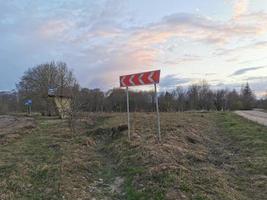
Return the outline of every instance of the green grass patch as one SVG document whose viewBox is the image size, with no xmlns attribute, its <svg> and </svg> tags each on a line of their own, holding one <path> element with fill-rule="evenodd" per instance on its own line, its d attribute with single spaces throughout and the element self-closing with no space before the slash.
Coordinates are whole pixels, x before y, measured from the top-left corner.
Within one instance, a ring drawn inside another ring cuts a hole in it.
<svg viewBox="0 0 267 200">
<path fill-rule="evenodd" d="M 267 192 L 262 190 L 262 187 L 267 187 L 267 181 L 265 177 L 267 176 L 267 128 L 262 125 L 252 122 L 237 115 L 233 113 L 227 112 L 225 113 L 216 114 L 215 117 L 216 123 L 219 128 L 221 133 L 225 139 L 226 146 L 230 147 L 231 155 L 232 153 L 231 161 L 235 170 L 232 174 L 232 178 L 231 180 L 233 187 L 240 191 L 244 196 L 248 197 L 248 199 L 263 199 L 267 196 Z"/>
<path fill-rule="evenodd" d="M 0 197 L 7 196 L 17 199 L 60 199 L 61 197 L 58 190 L 59 186 L 59 174 L 61 153 L 60 150 L 53 150 L 49 145 L 53 144 L 53 138 L 48 134 L 54 128 L 46 122 L 42 122 L 39 129 L 34 130 L 31 134 L 26 135 L 22 138 L 9 144 L 4 146 L 0 146 L 0 155 L 1 159 L 0 170 L 0 180 L 1 186 Z"/>
<path fill-rule="evenodd" d="M 178 199 L 208 200 L 213 199 L 234 199 L 241 200 L 252 199 L 261 200 L 267 196 L 266 191 L 267 128 L 242 118 L 232 113 L 162 113 L 162 145 L 156 142 L 156 119 L 153 114 L 133 113 L 132 142 L 128 142 L 127 131 L 118 134 L 116 138 L 111 138 L 111 129 L 125 123 L 125 113 L 99 114 L 94 114 L 88 117 L 88 121 L 81 125 L 75 135 L 70 133 L 66 121 L 38 117 L 38 128 L 31 133 L 0 147 L 0 199 L 64 199 L 84 199 L 88 198 L 107 199 L 151 200 Z M 112 192 L 112 188 L 120 189 L 120 192 Z"/>
</svg>

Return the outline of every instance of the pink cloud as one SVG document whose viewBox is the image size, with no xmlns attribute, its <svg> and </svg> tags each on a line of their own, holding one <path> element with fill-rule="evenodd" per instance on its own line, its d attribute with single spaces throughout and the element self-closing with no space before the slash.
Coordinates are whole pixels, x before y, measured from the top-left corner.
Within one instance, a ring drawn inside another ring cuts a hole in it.
<svg viewBox="0 0 267 200">
<path fill-rule="evenodd" d="M 122 74 L 131 73 L 143 70 L 148 70 L 156 65 L 156 63 L 163 63 L 167 60 L 160 60 L 161 53 L 163 52 L 165 46 L 169 44 L 174 39 L 180 39 L 192 42 L 202 43 L 221 48 L 226 44 L 232 44 L 237 40 L 245 40 L 244 38 L 256 39 L 258 36 L 267 32 L 267 14 L 263 13 L 248 13 L 244 8 L 238 18 L 223 21 L 215 20 L 205 16 L 192 14 L 180 13 L 173 14 L 165 17 L 160 21 L 140 27 L 124 27 L 112 22 L 89 25 L 76 23 L 75 20 L 71 21 L 65 20 L 49 20 L 40 27 L 39 32 L 43 38 L 52 38 L 63 42 L 69 46 L 71 50 L 68 56 L 72 56 L 73 52 L 77 51 L 82 60 L 83 65 L 88 66 L 87 73 L 94 73 L 94 82 L 102 82 L 108 85 L 117 81 L 117 77 Z M 197 59 L 179 57 L 177 60 L 179 64 L 186 62 L 197 61 Z M 79 76 L 84 76 L 84 82 L 88 82 L 88 77 L 82 74 Z M 258 44 L 259 47 L 265 44 Z"/>
<path fill-rule="evenodd" d="M 247 10 L 248 11 L 249 0 L 235 0 L 233 12 L 234 18 L 238 18 L 243 15 L 246 14 Z"/>
<path fill-rule="evenodd" d="M 49 20 L 43 24 L 42 23 L 38 30 L 39 31 L 37 31 L 41 37 L 45 38 L 49 38 L 57 36 L 62 36 L 66 35 L 67 31 L 68 31 L 74 28 L 74 23 L 73 21 L 61 20 Z"/>
</svg>

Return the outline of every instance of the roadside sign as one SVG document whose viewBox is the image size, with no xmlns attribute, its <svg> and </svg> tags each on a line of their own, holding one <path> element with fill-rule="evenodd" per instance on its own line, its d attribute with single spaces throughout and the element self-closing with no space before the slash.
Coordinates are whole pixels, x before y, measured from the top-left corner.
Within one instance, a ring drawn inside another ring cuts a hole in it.
<svg viewBox="0 0 267 200">
<path fill-rule="evenodd" d="M 31 99 L 27 99 L 25 102 L 26 107 L 27 106 L 32 105 L 32 100 Z"/>
<path fill-rule="evenodd" d="M 52 97 L 55 96 L 55 89 L 53 88 L 49 88 L 48 91 L 48 96 Z"/>
<path fill-rule="evenodd" d="M 160 70 L 154 70 L 156 71 L 152 71 L 134 74 L 120 76 L 120 86 L 122 87 L 126 87 L 127 108 L 128 126 L 128 137 L 130 141 L 130 128 L 131 130 L 130 121 L 129 101 L 129 96 L 128 87 L 131 86 L 138 86 L 145 85 L 154 84 L 155 95 L 155 99 L 157 114 L 158 134 L 158 140 L 161 141 L 160 121 L 159 108 L 158 104 L 157 85 L 159 83 L 160 79 Z"/>
<path fill-rule="evenodd" d="M 25 104 L 26 107 L 27 105 L 27 110 L 28 114 L 32 115 L 31 114 L 31 113 L 32 100 L 31 99 L 27 99 L 24 104 Z"/>
<path fill-rule="evenodd" d="M 128 75 L 120 76 L 120 85 L 121 87 L 136 86 L 144 85 L 153 84 L 159 83 L 160 75 L 160 70 L 156 70 L 156 71 L 145 72 L 141 73 Z"/>
</svg>

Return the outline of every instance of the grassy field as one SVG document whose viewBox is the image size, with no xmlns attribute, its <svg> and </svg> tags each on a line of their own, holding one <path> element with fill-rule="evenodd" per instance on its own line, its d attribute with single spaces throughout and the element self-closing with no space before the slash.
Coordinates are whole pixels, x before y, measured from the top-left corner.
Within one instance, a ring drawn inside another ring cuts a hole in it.
<svg viewBox="0 0 267 200">
<path fill-rule="evenodd" d="M 53 118 L 36 117 L 37 127 L 18 137 L 0 145 L 0 199 L 130 199 L 192 199 L 196 200 L 213 199 L 265 199 L 267 195 L 267 128 L 248 121 L 232 113 L 221 113 L 161 113 L 162 124 L 162 142 L 158 143 L 156 137 L 156 116 L 152 113 L 132 113 L 132 137 L 129 143 L 126 131 L 120 132 L 117 127 L 126 123 L 126 114 L 89 114 L 80 118 L 77 123 L 75 134 L 69 130 L 67 122 Z"/>
</svg>

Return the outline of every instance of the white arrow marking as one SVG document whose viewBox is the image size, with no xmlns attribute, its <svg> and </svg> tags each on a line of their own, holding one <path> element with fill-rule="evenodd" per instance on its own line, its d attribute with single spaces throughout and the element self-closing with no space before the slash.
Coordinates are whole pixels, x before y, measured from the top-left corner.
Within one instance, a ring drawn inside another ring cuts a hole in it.
<svg viewBox="0 0 267 200">
<path fill-rule="evenodd" d="M 129 78 L 129 82 L 130 82 L 132 86 L 136 86 L 135 85 L 133 81 L 133 79 L 135 75 L 131 75 L 130 80 Z"/>
<path fill-rule="evenodd" d="M 139 79 L 138 77 L 140 83 L 144 85 L 144 83 L 142 79 L 144 74 L 143 73 L 139 75 Z"/>
<path fill-rule="evenodd" d="M 148 79 L 152 84 L 154 82 L 153 78 L 152 78 L 154 74 L 154 72 L 151 72 L 149 76 L 148 75 Z"/>
<path fill-rule="evenodd" d="M 127 77 L 125 76 L 124 75 L 121 79 L 121 84 L 122 86 L 126 86 L 125 82 L 124 84 L 124 79 Z"/>
</svg>

